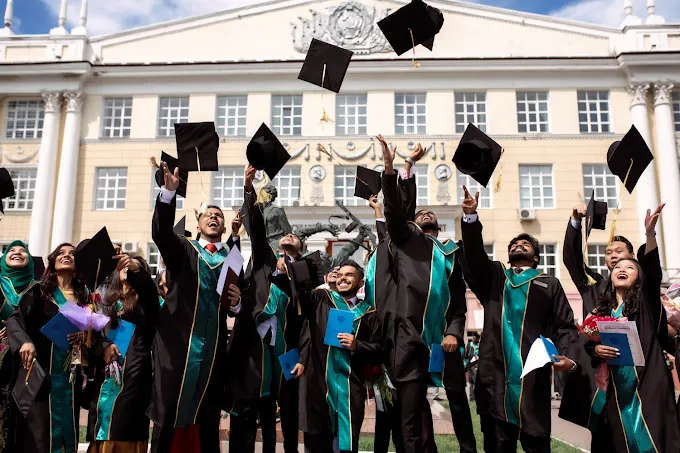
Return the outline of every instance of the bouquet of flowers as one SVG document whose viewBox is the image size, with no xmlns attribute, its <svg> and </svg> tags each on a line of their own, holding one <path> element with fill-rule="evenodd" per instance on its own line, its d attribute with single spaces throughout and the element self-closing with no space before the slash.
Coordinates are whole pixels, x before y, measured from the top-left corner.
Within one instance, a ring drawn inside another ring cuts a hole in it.
<svg viewBox="0 0 680 453">
<path fill-rule="evenodd" d="M 585 319 L 579 326 L 578 322 L 576 325 L 579 331 L 584 335 L 591 341 L 598 343 L 602 342 L 601 341 L 600 336 L 597 326 L 597 322 L 612 321 L 616 321 L 618 320 L 610 316 L 607 316 L 592 314 Z"/>
<path fill-rule="evenodd" d="M 662 302 L 667 315 L 667 323 L 677 330 L 680 330 L 680 284 L 677 283 L 670 286 L 662 297 Z"/>
</svg>

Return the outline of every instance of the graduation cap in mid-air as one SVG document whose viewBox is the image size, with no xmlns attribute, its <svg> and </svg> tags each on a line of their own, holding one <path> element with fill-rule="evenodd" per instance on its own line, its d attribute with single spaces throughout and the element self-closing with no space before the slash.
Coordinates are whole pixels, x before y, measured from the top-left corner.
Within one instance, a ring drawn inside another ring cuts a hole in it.
<svg viewBox="0 0 680 453">
<path fill-rule="evenodd" d="M 297 292 L 313 289 L 324 283 L 325 274 L 321 256 L 318 250 L 305 256 L 293 262 L 287 263 L 289 275 Z"/>
<path fill-rule="evenodd" d="M 469 124 L 464 133 L 452 160 L 459 171 L 470 176 L 480 184 L 486 188 L 502 155 L 503 149 L 500 145 L 472 124 Z"/>
<path fill-rule="evenodd" d="M 31 408 L 36 397 L 41 388 L 46 377 L 45 372 L 36 359 L 34 359 L 30 367 L 26 370 L 23 366 L 19 369 L 17 378 L 12 391 L 12 395 L 18 408 L 24 417 L 26 417 Z"/>
<path fill-rule="evenodd" d="M 264 170 L 270 180 L 274 179 L 279 172 L 291 157 L 273 132 L 269 129 L 265 123 L 262 124 L 249 143 L 247 147 L 246 155 L 249 163 L 257 170 Z"/>
<path fill-rule="evenodd" d="M 339 92 L 353 54 L 353 52 L 331 44 L 313 38 L 304 62 L 297 79 L 305 81 L 337 93 Z"/>
<path fill-rule="evenodd" d="M 183 236 L 189 238 L 193 237 L 191 232 L 186 230 L 186 216 L 185 216 L 174 226 L 173 231 L 174 233 L 180 236 Z"/>
<path fill-rule="evenodd" d="M 188 171 L 215 171 L 219 170 L 218 161 L 219 137 L 215 130 L 215 126 L 214 122 L 200 122 L 198 123 L 174 123 L 175 133 L 179 164 L 180 169 Z"/>
<path fill-rule="evenodd" d="M 378 172 L 358 165 L 356 171 L 354 196 L 356 196 L 369 201 L 372 195 L 378 195 L 381 190 L 381 174 Z"/>
<path fill-rule="evenodd" d="M 440 31 L 443 25 L 444 21 L 444 15 L 440 10 L 429 5 L 425 5 L 431 18 L 435 25 L 436 33 Z M 429 39 L 422 43 L 422 45 L 432 52 L 434 44 L 435 36 Z"/>
<path fill-rule="evenodd" d="M 606 230 L 606 220 L 608 212 L 608 203 L 595 200 L 595 191 L 593 190 L 590 200 L 588 204 L 585 218 L 586 222 L 586 240 L 590 235 L 592 229 Z"/>
<path fill-rule="evenodd" d="M 625 135 L 621 141 L 614 142 L 609 148 L 607 155 L 607 160 L 609 168 L 613 174 L 617 175 L 623 183 L 629 193 L 632 193 L 639 179 L 654 158 L 652 153 L 645 141 L 635 126 L 632 126 L 628 133 Z"/>
<path fill-rule="evenodd" d="M 190 171 L 180 168 L 178 172 L 179 174 L 179 185 L 176 191 L 176 194 L 183 197 L 186 197 L 188 177 Z M 165 162 L 167 165 L 170 173 L 174 173 L 175 169 L 179 166 L 179 160 L 162 151 L 161 158 L 161 162 Z M 163 168 L 157 168 L 155 175 L 155 180 L 158 186 L 161 187 L 165 184 Z M 153 158 L 152 162 L 154 166 L 159 167 Z"/>
<path fill-rule="evenodd" d="M 14 196 L 15 192 L 14 184 L 12 180 L 11 176 L 6 168 L 0 168 L 0 212 L 4 213 L 4 206 L 3 199 L 8 198 Z"/>
<path fill-rule="evenodd" d="M 397 55 L 401 55 L 412 49 L 419 44 L 433 45 L 433 39 L 443 24 L 443 15 L 440 24 L 436 23 L 427 6 L 422 0 L 413 0 L 385 18 L 378 22 L 378 26 L 381 30 Z"/>
<path fill-rule="evenodd" d="M 75 260 L 77 269 L 83 277 L 85 285 L 94 293 L 98 286 L 105 280 L 108 275 L 116 269 L 117 264 L 114 258 L 116 251 L 111 241 L 106 227 L 103 227 L 95 236 L 88 240 L 85 244 L 81 243 L 76 250 Z"/>
</svg>

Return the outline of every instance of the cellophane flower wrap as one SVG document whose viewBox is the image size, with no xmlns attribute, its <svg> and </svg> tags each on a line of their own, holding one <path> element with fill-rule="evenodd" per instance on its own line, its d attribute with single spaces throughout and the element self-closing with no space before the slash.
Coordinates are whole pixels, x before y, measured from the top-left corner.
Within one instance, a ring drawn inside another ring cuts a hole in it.
<svg viewBox="0 0 680 453">
<path fill-rule="evenodd" d="M 578 322 L 576 325 L 580 332 L 590 340 L 596 343 L 601 343 L 601 339 L 599 331 L 597 327 L 597 322 L 612 322 L 627 321 L 627 317 L 617 318 L 594 314 L 590 314 L 579 326 Z M 606 393 L 609 380 L 609 368 L 606 361 L 602 361 L 598 366 L 595 372 L 595 377 L 596 387 Z"/>
<path fill-rule="evenodd" d="M 676 283 L 669 287 L 662 300 L 665 311 L 666 311 L 668 324 L 677 330 L 680 330 L 680 284 Z"/>
</svg>

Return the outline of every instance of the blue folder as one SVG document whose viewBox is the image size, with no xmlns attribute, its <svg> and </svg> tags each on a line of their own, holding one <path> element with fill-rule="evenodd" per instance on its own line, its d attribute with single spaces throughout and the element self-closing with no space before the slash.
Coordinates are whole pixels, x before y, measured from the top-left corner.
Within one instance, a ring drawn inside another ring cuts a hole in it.
<svg viewBox="0 0 680 453">
<path fill-rule="evenodd" d="M 555 345 L 550 341 L 544 337 L 545 336 L 540 335 L 540 339 L 542 340 L 550 359 L 553 363 L 559 361 L 552 356 L 556 356 L 560 355 Z"/>
<path fill-rule="evenodd" d="M 441 344 L 436 343 L 431 346 L 430 360 L 429 363 L 428 372 L 434 373 L 438 373 L 443 371 L 444 359 L 444 354 L 443 349 Z"/>
<path fill-rule="evenodd" d="M 130 343 L 135 330 L 135 324 L 121 319 L 119 319 L 117 328 L 108 330 L 107 336 L 118 348 L 121 354 L 121 357 L 125 357 Z"/>
<path fill-rule="evenodd" d="M 74 325 L 61 313 L 57 313 L 54 317 L 43 326 L 40 330 L 50 341 L 62 350 L 67 351 L 71 346 L 71 345 L 67 338 L 69 334 L 81 331 Z"/>
<path fill-rule="evenodd" d="M 602 344 L 606 346 L 617 348 L 619 350 L 620 356 L 614 359 L 608 359 L 607 362 L 610 365 L 634 366 L 634 362 L 627 335 L 622 333 L 601 332 L 600 335 Z"/>
<path fill-rule="evenodd" d="M 283 375 L 286 381 L 293 378 L 292 371 L 298 362 L 300 357 L 298 348 L 295 348 L 282 355 L 278 357 L 282 369 Z"/>
<path fill-rule="evenodd" d="M 326 328 L 324 343 L 330 346 L 341 348 L 343 348 L 340 343 L 337 334 L 342 333 L 351 334 L 353 329 L 354 316 L 352 312 L 335 309 L 331 308 L 330 311 Z"/>
</svg>

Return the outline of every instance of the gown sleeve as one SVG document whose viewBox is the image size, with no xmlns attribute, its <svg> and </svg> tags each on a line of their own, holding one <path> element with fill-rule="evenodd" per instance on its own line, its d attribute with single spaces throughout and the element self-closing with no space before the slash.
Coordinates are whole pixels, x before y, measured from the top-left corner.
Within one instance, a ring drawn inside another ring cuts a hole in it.
<svg viewBox="0 0 680 453">
<path fill-rule="evenodd" d="M 411 233 L 408 223 L 407 216 L 402 204 L 402 200 L 397 185 L 397 175 L 388 175 L 383 173 L 382 180 L 382 184 L 384 197 L 385 211 L 385 215 L 388 233 L 392 241 L 397 245 L 405 243 L 408 239 Z"/>
</svg>

